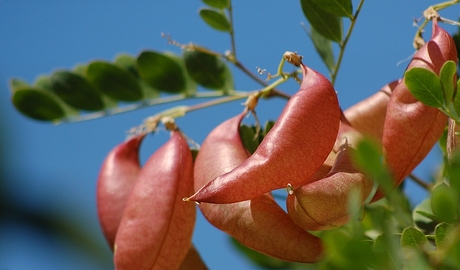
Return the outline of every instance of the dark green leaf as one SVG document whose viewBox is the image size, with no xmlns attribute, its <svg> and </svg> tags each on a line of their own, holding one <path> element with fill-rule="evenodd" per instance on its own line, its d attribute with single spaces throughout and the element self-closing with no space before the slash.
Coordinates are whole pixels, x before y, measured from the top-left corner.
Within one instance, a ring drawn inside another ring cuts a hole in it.
<svg viewBox="0 0 460 270">
<path fill-rule="evenodd" d="M 53 92 L 66 103 L 71 106 L 78 109 L 91 111 L 95 111 L 104 109 L 104 104 L 101 96 L 99 92 L 83 77 L 79 75 L 66 71 L 58 71 L 53 74 L 51 78 L 51 87 Z"/>
<path fill-rule="evenodd" d="M 142 99 L 143 97 L 141 88 L 138 82 L 128 71 L 110 63 L 98 61 L 90 63 L 86 71 L 87 77 L 102 93 L 115 100 L 124 101 L 136 101 Z"/>
<path fill-rule="evenodd" d="M 353 16 L 353 12 L 352 1 L 350 0 L 314 0 L 312 1 L 325 11 L 327 12 L 338 16 L 347 17 L 351 18 Z"/>
<path fill-rule="evenodd" d="M 443 90 L 447 101 L 449 101 L 453 100 L 454 96 L 454 92 L 456 85 L 453 84 L 457 83 L 454 80 L 457 71 L 455 62 L 449 60 L 443 65 L 440 71 L 440 78 Z"/>
<path fill-rule="evenodd" d="M 17 110 L 23 114 L 36 120 L 49 121 L 57 120 L 64 117 L 65 115 L 64 111 L 56 100 L 50 94 L 40 90 L 29 87 L 25 87 L 14 91 L 12 97 L 12 101 Z"/>
<path fill-rule="evenodd" d="M 144 51 L 139 56 L 137 60 L 138 65 L 141 76 L 149 85 L 158 90 L 174 93 L 184 92 L 186 89 L 186 80 L 183 68 L 170 56 L 151 51 Z"/>
<path fill-rule="evenodd" d="M 275 122 L 276 121 L 267 121 L 264 127 L 263 132 L 263 136 L 265 136 L 271 129 L 274 126 Z"/>
<path fill-rule="evenodd" d="M 228 75 L 226 68 L 226 64 L 216 56 L 197 51 L 184 51 L 184 55 L 185 65 L 190 76 L 194 80 L 199 84 L 207 88 L 213 89 L 222 90 L 226 84 L 227 80 L 233 81 L 232 78 L 228 79 Z M 233 84 L 231 81 L 231 85 Z"/>
<path fill-rule="evenodd" d="M 418 256 L 416 255 L 421 255 L 423 250 L 427 250 L 429 247 L 429 243 L 424 233 L 423 233 L 417 229 L 412 227 L 407 227 L 409 228 L 404 229 L 402 234 L 401 241 L 401 245 L 403 254 L 406 258 L 410 259 Z"/>
<path fill-rule="evenodd" d="M 332 42 L 321 35 L 312 27 L 310 33 L 308 33 L 314 45 L 316 50 L 320 56 L 323 62 L 326 66 L 331 74 L 334 72 L 335 68 L 335 62 L 334 55 L 332 47 Z"/>
<path fill-rule="evenodd" d="M 404 78 L 404 82 L 413 96 L 426 105 L 439 108 L 444 106 L 446 104 L 440 79 L 436 74 L 424 68 L 412 68 L 406 72 Z"/>
<path fill-rule="evenodd" d="M 139 78 L 140 76 L 137 66 L 136 58 L 130 55 L 126 54 L 121 54 L 117 56 L 114 61 L 115 65 L 117 65 L 129 71 L 134 77 Z"/>
<path fill-rule="evenodd" d="M 257 148 L 259 144 L 259 140 L 255 140 L 255 132 L 253 128 L 246 125 L 241 125 L 239 129 L 239 132 L 241 140 L 244 146 L 251 154 L 254 153 Z"/>
<path fill-rule="evenodd" d="M 219 9 L 225 9 L 229 7 L 230 5 L 230 0 L 202 0 L 204 3 L 211 7 Z"/>
<path fill-rule="evenodd" d="M 231 26 L 226 15 L 218 11 L 212 9 L 205 8 L 201 9 L 200 9 L 199 13 L 201 17 L 208 25 L 217 30 L 225 32 L 229 32 L 231 30 Z"/>
<path fill-rule="evenodd" d="M 417 205 L 412 212 L 412 217 L 417 228 L 418 228 L 428 233 L 434 232 L 433 231 L 437 223 L 435 220 L 435 217 L 431 209 L 431 199 L 427 198 Z"/>
<path fill-rule="evenodd" d="M 442 248 L 450 241 L 449 236 L 449 232 L 452 230 L 453 226 L 447 223 L 441 223 L 437 225 L 435 229 L 435 242 L 437 247 L 441 249 Z"/>
<path fill-rule="evenodd" d="M 448 223 L 452 223 L 456 221 L 458 217 L 459 203 L 458 197 L 454 190 L 449 186 L 443 183 L 434 188 L 432 192 L 431 201 L 431 205 L 433 213 L 437 218 L 438 220 L 443 221 Z"/>
<path fill-rule="evenodd" d="M 51 82 L 51 78 L 47 76 L 41 76 L 37 78 L 34 84 L 36 88 L 39 88 L 44 89 L 48 91 L 52 91 Z"/>
<path fill-rule="evenodd" d="M 342 38 L 342 29 L 339 17 L 325 11 L 316 5 L 313 0 L 301 0 L 302 9 L 306 17 L 312 26 L 317 32 L 326 38 L 333 41 L 337 42 L 341 42 Z"/>
<path fill-rule="evenodd" d="M 457 58 L 460 59 L 460 28 L 459 26 L 458 31 L 455 35 L 452 36 L 456 47 L 457 53 Z"/>
</svg>

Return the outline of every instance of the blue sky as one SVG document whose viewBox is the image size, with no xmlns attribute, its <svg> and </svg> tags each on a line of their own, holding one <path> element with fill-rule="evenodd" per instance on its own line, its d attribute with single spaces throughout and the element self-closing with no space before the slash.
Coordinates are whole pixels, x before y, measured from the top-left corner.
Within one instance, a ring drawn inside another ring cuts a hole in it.
<svg viewBox="0 0 460 270">
<path fill-rule="evenodd" d="M 28 119 L 17 112 L 11 104 L 8 81 L 15 76 L 32 83 L 39 74 L 49 74 L 58 69 L 70 69 L 79 63 L 87 63 L 96 59 L 113 60 L 116 55 L 123 52 L 135 55 L 146 49 L 180 53 L 179 49 L 170 45 L 160 36 L 161 32 L 169 34 L 176 40 L 184 43 L 193 42 L 220 52 L 230 49 L 230 40 L 227 34 L 212 30 L 199 18 L 198 9 L 203 5 L 201 1 L 124 1 L 120 0 L 88 1 L 38 1 L 0 0 L 0 109 L 2 172 L 3 187 L 11 200 L 26 209 L 58 216 L 80 228 L 97 243 L 93 251 L 100 253 L 104 260 L 92 260 L 64 240 L 12 221 L 0 221 L 0 269 L 111 269 L 111 255 L 98 226 L 95 204 L 95 187 L 100 165 L 108 151 L 123 140 L 127 130 L 141 123 L 143 119 L 169 107 L 170 105 L 151 107 L 132 112 L 85 122 L 55 126 Z M 416 29 L 412 26 L 412 18 L 421 16 L 421 12 L 434 2 L 427 0 L 395 1 L 366 1 L 348 47 L 336 85 L 341 107 L 346 108 L 373 93 L 387 83 L 402 76 L 406 63 L 396 66 L 398 62 L 414 53 L 411 44 Z M 328 71 L 320 61 L 300 24 L 306 21 L 301 10 L 299 1 L 233 1 L 238 59 L 253 72 L 259 66 L 274 74 L 284 51 L 295 51 L 304 56 L 304 63 L 326 75 Z M 231 248 L 226 236 L 212 227 L 199 215 L 193 240 L 210 269 L 254 269 L 252 265 Z M 202 142 L 208 132 L 219 123 L 241 111 L 240 101 L 192 113 L 177 120 L 180 127 L 197 142 Z M 258 108 L 258 114 L 262 121 L 276 119 L 285 101 L 274 99 L 261 102 Z M 427 180 L 439 164 L 440 151 L 436 148 L 415 173 Z M 143 162 L 167 137 L 164 132 L 147 138 L 142 147 L 141 158 Z M 232 67 L 237 90 L 254 90 L 259 86 Z M 413 203 L 419 202 L 425 195 L 415 186 L 408 182 L 407 187 Z M 459 17 L 459 7 L 440 12 L 442 16 L 454 19 Z M 292 95 L 299 87 L 293 81 L 279 87 Z M 450 32 L 456 31 L 455 27 L 443 25 Z"/>
</svg>

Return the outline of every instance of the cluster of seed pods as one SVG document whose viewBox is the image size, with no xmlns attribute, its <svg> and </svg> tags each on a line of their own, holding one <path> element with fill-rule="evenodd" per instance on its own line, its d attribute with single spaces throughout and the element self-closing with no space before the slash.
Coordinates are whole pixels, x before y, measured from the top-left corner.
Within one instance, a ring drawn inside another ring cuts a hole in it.
<svg viewBox="0 0 460 270">
<path fill-rule="evenodd" d="M 153 154 L 143 167 L 139 164 L 138 155 L 139 146 L 145 135 L 134 137 L 115 148 L 104 161 L 99 178 L 97 196 L 99 216 L 104 235 L 113 251 L 116 269 L 207 269 L 190 242 L 195 221 L 195 204 L 182 201 L 195 201 L 206 219 L 212 224 L 248 247 L 267 255 L 288 261 L 309 263 L 318 261 L 324 256 L 322 240 L 307 231 L 333 229 L 345 225 L 355 213 L 350 213 L 348 206 L 349 195 L 355 190 L 362 205 L 371 199 L 378 200 L 385 195 L 379 190 L 373 195 L 374 182 L 355 166 L 352 158 L 357 145 L 364 136 L 370 136 L 383 145 L 384 161 L 390 170 L 396 187 L 421 162 L 443 133 L 448 118 L 437 109 L 424 105 L 413 97 L 402 79 L 390 83 L 373 95 L 342 112 L 333 86 L 324 76 L 303 64 L 299 55 L 291 53 L 285 56 L 288 61 L 301 68 L 303 76 L 299 91 L 289 100 L 272 129 L 268 132 L 254 153 L 250 154 L 243 144 L 239 134 L 239 125 L 249 109 L 217 126 L 205 139 L 194 163 L 187 141 L 179 130 L 173 130 L 170 140 Z M 422 67 L 438 74 L 442 65 L 448 60 L 457 61 L 456 48 L 450 35 L 442 29 L 434 17 L 432 39 L 418 50 L 407 68 Z M 287 187 L 286 212 L 276 203 L 270 191 Z M 451 149 L 456 147 L 455 135 L 450 140 Z"/>
<path fill-rule="evenodd" d="M 192 204 L 183 203 L 182 198 L 193 191 L 193 158 L 186 139 L 180 131 L 176 129 L 171 132 L 171 138 L 149 158 L 142 168 L 139 161 L 139 146 L 145 134 L 138 135 L 122 143 L 113 149 L 106 158 L 102 165 L 98 180 L 97 191 L 98 216 L 102 230 L 110 247 L 114 252 L 115 269 L 194 269 L 199 270 L 208 269 L 191 243 L 195 223 L 196 207 Z"/>
</svg>

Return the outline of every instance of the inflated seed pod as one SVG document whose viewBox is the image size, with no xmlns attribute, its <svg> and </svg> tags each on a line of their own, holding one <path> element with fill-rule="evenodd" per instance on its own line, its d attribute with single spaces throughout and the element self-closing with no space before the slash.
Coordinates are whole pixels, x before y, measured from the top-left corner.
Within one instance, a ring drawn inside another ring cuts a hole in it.
<svg viewBox="0 0 460 270">
<path fill-rule="evenodd" d="M 446 115 L 436 108 L 428 106 L 419 101 L 411 94 L 403 79 L 394 90 L 387 108 L 387 113 L 385 121 L 382 141 L 385 158 L 386 163 L 390 169 L 394 179 L 395 186 L 399 185 L 427 155 L 443 133 L 448 119 Z M 455 44 L 451 36 L 443 29 L 438 25 L 437 18 L 433 18 L 433 27 L 431 40 L 429 41 L 417 51 L 406 70 L 417 67 L 426 69 L 435 73 L 439 74 L 441 68 L 446 61 L 451 60 L 457 62 L 457 54 Z M 374 201 L 384 197 L 383 191 L 378 191 L 374 198 Z"/>
<path fill-rule="evenodd" d="M 116 235 L 128 197 L 141 169 L 139 158 L 139 147 L 146 134 L 142 134 L 133 137 L 115 147 L 108 155 L 103 162 L 99 175 L 97 185 L 96 196 L 98 216 L 101 228 L 106 239 L 112 251 Z"/>
<path fill-rule="evenodd" d="M 319 260 L 323 253 L 322 241 L 296 225 L 275 201 L 269 192 L 245 201 L 227 204 L 218 204 L 202 203 L 198 205 L 207 220 L 216 227 L 230 235 L 246 246 L 267 255 L 288 261 L 303 262 L 315 262 Z M 195 173 L 195 188 L 199 188 L 216 177 L 233 169 L 245 161 L 249 156 L 244 148 L 238 131 L 240 123 L 245 114 L 243 113 L 224 122 L 214 129 L 207 137 L 203 143 L 197 156 L 194 169 Z"/>
<path fill-rule="evenodd" d="M 188 200 L 200 202 L 221 203 L 230 203 L 243 201 L 254 198 L 275 189 L 283 188 L 290 184 L 294 185 L 308 181 L 311 177 L 322 165 L 332 150 L 338 131 L 340 119 L 340 110 L 336 93 L 332 85 L 324 76 L 303 64 L 299 63 L 303 73 L 303 78 L 299 91 L 291 97 L 272 129 L 268 132 L 264 139 L 254 153 L 241 164 L 230 171 L 221 175 L 215 175 L 213 180 L 208 182 Z"/>
<path fill-rule="evenodd" d="M 193 158 L 187 142 L 179 130 L 175 130 L 168 141 L 149 158 L 141 170 L 127 202 L 115 241 L 114 259 L 116 269 L 120 270 L 127 269 L 178 269 L 185 257 L 191 245 L 191 240 L 195 222 L 196 208 L 194 204 L 183 203 L 182 198 L 193 191 Z"/>
</svg>

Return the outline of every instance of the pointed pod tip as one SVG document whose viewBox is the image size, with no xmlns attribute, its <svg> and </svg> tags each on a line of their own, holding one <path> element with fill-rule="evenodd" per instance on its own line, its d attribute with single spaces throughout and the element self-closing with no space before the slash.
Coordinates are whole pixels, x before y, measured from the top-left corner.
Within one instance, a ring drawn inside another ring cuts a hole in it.
<svg viewBox="0 0 460 270">
<path fill-rule="evenodd" d="M 191 197 L 186 197 L 182 198 L 182 201 L 187 202 L 193 202 L 198 205 L 199 205 L 202 203 L 198 201 L 193 201 L 195 200 L 191 199 L 193 196 Z"/>
</svg>

